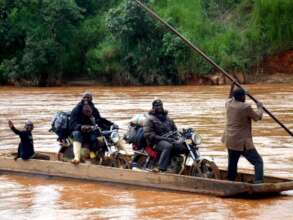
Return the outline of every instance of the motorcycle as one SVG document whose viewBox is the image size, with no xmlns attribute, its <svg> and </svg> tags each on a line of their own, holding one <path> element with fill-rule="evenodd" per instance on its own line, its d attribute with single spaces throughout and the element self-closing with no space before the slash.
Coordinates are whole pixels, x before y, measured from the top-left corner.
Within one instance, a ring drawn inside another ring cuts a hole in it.
<svg viewBox="0 0 293 220">
<path fill-rule="evenodd" d="M 89 152 L 89 144 L 83 142 L 81 153 L 81 161 L 85 162 L 86 161 L 90 161 L 92 164 L 109 166 L 114 167 L 129 168 L 129 156 L 122 153 L 124 149 L 123 143 L 120 137 L 119 132 L 119 128 L 115 127 L 116 126 L 111 126 L 109 130 L 102 130 L 97 126 L 92 126 L 91 131 L 97 132 L 97 147 L 95 152 Z M 62 157 L 60 160 L 68 161 L 74 158 L 73 149 L 73 140 L 69 135 L 67 138 L 63 139 L 58 138 L 61 149 L 58 151 L 62 153 Z"/>
<path fill-rule="evenodd" d="M 97 161 L 99 161 L 97 164 L 119 168 L 123 168 L 128 169 L 130 168 L 130 159 L 131 159 L 129 155 L 125 154 L 126 150 L 124 145 L 125 145 L 122 138 L 121 139 L 118 131 L 120 130 L 116 127 L 112 126 L 111 125 L 110 130 L 100 130 L 100 134 L 101 134 L 98 138 L 99 147 L 100 151 L 97 152 Z"/>
<path fill-rule="evenodd" d="M 182 138 L 185 145 L 188 150 L 189 154 L 189 158 L 190 157 L 192 161 L 192 165 L 188 167 L 190 169 L 185 170 L 186 174 L 191 176 L 195 176 L 209 178 L 219 178 L 220 173 L 219 169 L 215 163 L 214 162 L 207 159 L 201 157 L 199 149 L 202 142 L 202 139 L 200 135 L 195 131 L 191 128 L 187 128 L 189 129 L 183 129 L 183 131 L 178 133 L 179 138 Z"/>
<path fill-rule="evenodd" d="M 174 155 L 172 156 L 170 164 L 168 167 L 167 172 L 171 173 L 201 177 L 210 178 L 219 178 L 219 170 L 215 163 L 209 160 L 205 159 L 200 156 L 199 148 L 202 141 L 201 136 L 195 131 L 191 128 L 180 131 L 173 131 L 168 133 L 163 136 L 165 137 L 174 139 L 176 143 L 182 143 L 187 150 L 187 154 Z M 135 169 L 152 170 L 158 165 L 159 153 L 156 149 L 156 146 L 146 146 L 142 148 L 132 143 L 133 145 L 134 155 L 132 163 L 132 168 Z M 130 134 L 134 128 L 129 128 L 128 135 L 125 136 L 125 140 L 129 142 Z"/>
</svg>

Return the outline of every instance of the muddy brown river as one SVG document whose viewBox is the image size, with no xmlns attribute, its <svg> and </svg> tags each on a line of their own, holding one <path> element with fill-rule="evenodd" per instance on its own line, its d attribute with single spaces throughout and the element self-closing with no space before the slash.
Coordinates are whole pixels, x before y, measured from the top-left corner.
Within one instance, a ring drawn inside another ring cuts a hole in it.
<svg viewBox="0 0 293 220">
<path fill-rule="evenodd" d="M 136 187 L 111 184 L 90 183 L 79 181 L 23 176 L 6 175 L 2 174 L 0 178 L 0 220 L 27 219 L 37 219 L 48 220 L 59 219 L 66 220 L 76 219 L 80 220 L 103 219 L 257 219 L 293 219 L 293 191 L 284 192 L 280 197 L 261 199 L 224 199 L 211 196 L 165 191 Z M 7 119 L 13 120 L 16 127 L 22 128 L 25 120 L 30 119 L 36 124 L 33 133 L 36 150 L 57 152 L 59 148 L 54 134 L 48 132 L 51 120 L 56 111 L 70 111 L 80 99 L 83 92 L 89 89 L 94 95 L 94 101 L 103 116 L 115 122 L 121 127 L 121 135 L 133 115 L 146 112 L 150 109 L 152 100 L 157 97 L 164 101 L 164 105 L 179 128 L 190 127 L 195 129 L 201 134 L 203 141 L 200 151 L 202 156 L 215 161 L 220 167 L 225 168 L 227 163 L 227 154 L 220 140 L 224 126 L 224 104 L 229 90 L 229 86 L 174 86 L 170 87 L 88 87 L 24 88 L 0 87 L 0 149 L 17 149 L 18 139 L 8 128 Z M 262 121 L 253 124 L 254 140 L 258 150 L 263 157 L 265 166 L 265 174 L 293 179 L 293 138 L 266 115 Z M 265 106 L 293 131 L 293 84 L 276 84 L 274 85 L 251 85 L 247 87 L 251 94 L 263 102 Z M 253 171 L 253 167 L 243 158 L 239 162 L 239 168 L 249 172 Z"/>
</svg>

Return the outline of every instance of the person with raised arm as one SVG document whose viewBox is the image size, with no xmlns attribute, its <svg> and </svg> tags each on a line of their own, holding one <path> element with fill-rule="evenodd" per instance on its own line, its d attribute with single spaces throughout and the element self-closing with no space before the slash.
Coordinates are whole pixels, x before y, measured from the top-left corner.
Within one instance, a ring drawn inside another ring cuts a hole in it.
<svg viewBox="0 0 293 220">
<path fill-rule="evenodd" d="M 263 167 L 263 162 L 262 158 L 259 154 L 255 148 L 253 141 L 252 134 L 252 121 L 258 121 L 262 119 L 263 115 L 263 106 L 261 102 L 256 103 L 257 107 L 257 111 L 253 110 L 250 104 L 246 103 L 246 96 L 247 92 L 243 88 L 238 88 L 234 89 L 234 84 L 232 84 L 230 91 L 229 98 L 225 105 L 226 109 L 226 122 L 224 135 L 222 140 L 228 150 L 228 180 L 235 181 L 237 176 L 237 166 L 239 159 L 241 155 L 245 157 L 254 167 L 255 171 L 255 183 L 262 183 L 264 174 Z"/>
<path fill-rule="evenodd" d="M 23 160 L 27 160 L 33 157 L 34 153 L 35 154 L 33 142 L 32 131 L 34 127 L 33 123 L 30 121 L 29 120 L 25 122 L 24 129 L 25 130 L 19 130 L 16 128 L 11 120 L 8 120 L 8 124 L 10 128 L 14 133 L 20 137 L 20 143 L 19 143 L 17 156 L 15 158 L 16 161 L 18 158 L 22 158 Z"/>
</svg>

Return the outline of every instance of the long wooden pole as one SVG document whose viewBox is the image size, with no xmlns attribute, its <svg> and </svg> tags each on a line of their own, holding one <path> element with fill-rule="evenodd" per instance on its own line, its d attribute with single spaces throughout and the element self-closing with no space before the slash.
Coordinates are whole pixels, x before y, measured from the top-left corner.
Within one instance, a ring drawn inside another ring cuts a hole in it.
<svg viewBox="0 0 293 220">
<path fill-rule="evenodd" d="M 240 88 L 244 89 L 238 82 L 238 81 L 229 74 L 222 68 L 217 64 L 200 49 L 194 45 L 185 37 L 177 31 L 177 30 L 164 20 L 152 10 L 139 0 L 135 0 L 136 3 L 153 17 L 159 21 L 164 25 L 171 31 L 180 38 L 182 39 L 182 41 L 194 51 L 199 54 L 209 63 L 222 73 L 232 82 Z M 263 106 L 264 111 L 276 122 L 290 135 L 293 137 L 293 133 L 278 119 L 265 107 Z M 256 103 L 259 102 L 259 101 L 249 93 L 246 95 Z"/>
</svg>

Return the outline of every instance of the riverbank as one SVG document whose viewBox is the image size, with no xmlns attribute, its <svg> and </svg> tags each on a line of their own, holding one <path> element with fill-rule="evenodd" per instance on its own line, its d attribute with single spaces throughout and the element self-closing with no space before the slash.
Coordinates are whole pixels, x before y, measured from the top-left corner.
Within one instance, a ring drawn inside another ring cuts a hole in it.
<svg viewBox="0 0 293 220">
<path fill-rule="evenodd" d="M 247 84 L 264 83 L 268 84 L 281 83 L 293 83 L 293 50 L 289 50 L 273 56 L 269 56 L 265 58 L 261 64 L 253 66 L 248 73 L 240 72 L 235 72 L 229 73 L 242 84 Z M 223 85 L 231 83 L 222 73 L 216 72 L 215 73 L 207 76 L 203 76 L 192 74 L 186 80 L 183 84 L 186 85 Z M 89 85 L 114 85 L 110 82 L 107 83 L 96 80 L 84 79 L 80 80 L 70 80 L 65 83 L 65 85 L 78 85 L 82 86 Z"/>
<path fill-rule="evenodd" d="M 274 56 L 266 57 L 261 64 L 253 66 L 248 73 L 240 72 L 235 72 L 229 73 L 242 84 L 246 84 L 265 83 L 269 84 L 274 83 L 293 83 L 293 49 L 288 51 L 284 52 Z M 205 85 L 222 85 L 229 84 L 230 80 L 225 77 L 222 73 L 216 72 L 210 75 L 201 77 L 195 76 L 191 77 L 189 82 L 186 83 L 192 85 L 196 84 Z"/>
<path fill-rule="evenodd" d="M 293 83 L 293 49 L 288 51 L 284 52 L 277 55 L 265 58 L 261 64 L 253 66 L 247 73 L 241 72 L 229 72 L 232 76 L 242 84 L 248 84 L 263 83 L 267 84 L 284 83 Z M 66 79 L 60 80 L 51 81 L 47 86 L 145 86 L 144 82 L 136 81 L 136 83 L 124 83 L 120 80 L 118 80 L 115 74 L 106 80 L 105 79 L 91 78 L 85 76 L 81 77 L 71 77 Z M 186 78 L 180 85 L 223 85 L 230 84 L 230 80 L 226 78 L 223 74 L 219 72 L 214 73 L 209 75 L 199 75 L 190 73 Z M 8 84 L 14 86 L 32 86 L 28 80 L 23 84 L 18 82 Z M 156 86 L 161 84 L 154 84 L 148 86 Z M 124 77 L 120 74 L 120 78 Z"/>
</svg>

